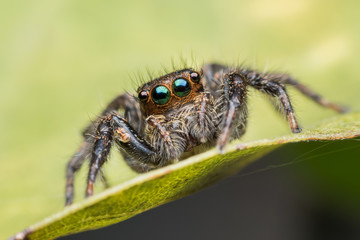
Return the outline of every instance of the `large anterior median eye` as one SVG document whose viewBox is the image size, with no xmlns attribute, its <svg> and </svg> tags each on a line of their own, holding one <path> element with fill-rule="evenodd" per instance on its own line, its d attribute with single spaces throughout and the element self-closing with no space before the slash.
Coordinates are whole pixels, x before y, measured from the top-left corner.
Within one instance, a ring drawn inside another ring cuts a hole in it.
<svg viewBox="0 0 360 240">
<path fill-rule="evenodd" d="M 184 97 L 188 95 L 189 94 L 191 90 L 191 86 L 189 82 L 185 79 L 179 78 L 181 79 L 176 79 L 173 83 L 173 90 L 174 94 L 180 97 Z"/>
<path fill-rule="evenodd" d="M 164 86 L 160 85 L 160 86 L 155 87 L 152 91 L 151 95 L 154 102 L 159 105 L 163 105 L 167 103 L 169 101 L 170 97 L 170 93 L 169 89 Z"/>
</svg>

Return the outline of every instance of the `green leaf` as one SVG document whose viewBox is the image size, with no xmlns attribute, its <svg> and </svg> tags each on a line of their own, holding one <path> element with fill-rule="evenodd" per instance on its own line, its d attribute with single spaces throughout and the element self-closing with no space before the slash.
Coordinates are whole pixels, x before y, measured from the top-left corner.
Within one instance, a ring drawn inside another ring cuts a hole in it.
<svg viewBox="0 0 360 240">
<path fill-rule="evenodd" d="M 214 61 L 234 65 L 240 62 L 259 70 L 287 72 L 329 100 L 346 105 L 354 111 L 360 111 L 360 75 L 359 66 L 360 45 L 359 16 L 360 1 L 340 1 L 331 5 L 326 1 L 267 1 L 127 1 L 69 1 L 30 1 L 1 1 L 0 28 L 0 162 L 0 239 L 3 239 L 32 224 L 63 209 L 66 162 L 81 140 L 80 132 L 89 120 L 94 118 L 113 97 L 126 91 L 133 92 L 137 87 L 137 77 L 131 82 L 129 76 L 144 74 L 144 81 L 150 80 L 144 68 L 154 71 L 154 77 L 159 76 L 160 65 L 172 70 L 171 58 L 178 59 L 179 50 L 191 66 Z M 247 132 L 241 140 L 245 142 L 287 134 L 288 128 L 272 110 L 270 106 L 254 92 L 249 92 L 249 116 Z M 314 129 L 313 124 L 334 115 L 332 111 L 322 108 L 289 88 L 289 93 L 300 123 L 306 129 Z M 113 186 L 138 176 L 114 155 L 104 168 Z M 347 168 L 329 183 L 336 183 L 339 190 L 352 187 L 352 191 L 358 191 L 359 187 L 348 183 L 358 183 L 357 177 L 341 182 L 350 174 Z M 86 166 L 76 178 L 77 202 L 83 198 Z M 307 161 L 311 169 L 324 169 L 325 161 Z M 45 228 L 45 223 L 32 227 L 39 235 Z M 347 167 L 345 161 L 335 161 L 333 168 Z M 296 144 L 297 153 L 303 144 Z M 97 195 L 102 196 L 100 183 Z M 337 191 L 338 196 L 343 197 L 342 191 Z M 83 208 L 79 204 L 73 208 Z M 193 64 L 193 55 L 197 60 Z M 188 162 L 181 162 L 177 167 Z"/>
<path fill-rule="evenodd" d="M 107 226 L 127 219 L 140 213 L 165 203 L 175 200 L 199 190 L 227 176 L 235 173 L 257 159 L 276 148 L 286 144 L 298 142 L 323 140 L 328 141 L 347 139 L 360 136 L 360 112 L 337 116 L 322 122 L 314 130 L 306 130 L 301 133 L 270 139 L 242 143 L 235 141 L 228 145 L 225 154 L 221 155 L 214 149 L 187 159 L 178 163 L 144 174 L 139 175 L 132 179 L 122 183 L 79 203 L 75 204 L 52 216 L 38 223 L 31 226 L 20 235 L 26 232 L 29 239 L 53 239 L 64 235 Z"/>
</svg>

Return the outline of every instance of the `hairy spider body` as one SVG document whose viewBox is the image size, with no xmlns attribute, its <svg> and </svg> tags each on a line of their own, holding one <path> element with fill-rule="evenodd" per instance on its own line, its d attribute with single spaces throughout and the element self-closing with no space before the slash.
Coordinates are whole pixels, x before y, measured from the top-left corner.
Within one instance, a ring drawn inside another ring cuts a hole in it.
<svg viewBox="0 0 360 240">
<path fill-rule="evenodd" d="M 221 153 L 228 141 L 239 138 L 245 133 L 247 120 L 247 87 L 252 87 L 263 92 L 280 103 L 282 113 L 286 116 L 292 132 L 297 133 L 301 131 L 294 114 L 290 100 L 285 89 L 285 85 L 291 85 L 322 106 L 330 108 L 339 112 L 345 112 L 346 109 L 321 97 L 305 86 L 299 83 L 288 75 L 284 74 L 271 73 L 261 74 L 246 68 L 233 68 L 217 64 L 209 64 L 202 67 L 201 72 L 190 69 L 184 69 L 173 72 L 153 80 L 138 88 L 137 97 L 126 94 L 120 95 L 109 104 L 100 117 L 84 131 L 84 142 L 78 151 L 70 160 L 67 168 L 66 205 L 70 205 L 73 200 L 73 184 L 74 176 L 86 159 L 90 158 L 90 164 L 87 182 L 86 197 L 93 195 L 93 187 L 96 177 L 107 159 L 112 145 L 116 145 L 127 163 L 133 170 L 140 173 L 149 171 L 182 160 L 190 155 L 204 151 L 216 145 Z M 124 109 L 123 116 L 118 113 L 118 109 Z M 104 175 L 100 174 L 105 183 Z"/>
</svg>

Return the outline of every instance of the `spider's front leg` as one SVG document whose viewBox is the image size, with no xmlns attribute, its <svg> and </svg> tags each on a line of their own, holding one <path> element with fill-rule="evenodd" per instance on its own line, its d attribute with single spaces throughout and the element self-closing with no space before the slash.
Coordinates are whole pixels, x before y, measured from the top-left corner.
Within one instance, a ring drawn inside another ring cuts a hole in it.
<svg viewBox="0 0 360 240">
<path fill-rule="evenodd" d="M 117 96 L 114 100 L 110 102 L 101 115 L 98 120 L 93 123 L 89 125 L 83 133 L 84 141 L 79 149 L 68 162 L 66 170 L 66 184 L 65 197 L 66 195 L 65 204 L 67 206 L 72 204 L 74 196 L 74 176 L 80 169 L 85 160 L 90 157 L 92 149 L 94 142 L 94 137 L 96 130 L 97 125 L 95 123 L 108 114 L 121 108 L 125 110 L 124 114 L 126 119 L 132 122 L 134 127 L 137 131 L 141 131 L 143 126 L 142 121 L 139 104 L 137 102 L 134 97 L 129 94 L 124 94 Z M 104 176 L 102 176 L 104 181 L 106 186 L 107 184 Z"/>
<path fill-rule="evenodd" d="M 152 131 L 151 143 L 146 142 L 129 123 L 129 122 L 114 111 L 102 119 L 98 125 L 92 152 L 85 196 L 88 197 L 93 195 L 93 188 L 98 172 L 106 161 L 113 141 L 126 156 L 125 160 L 135 171 L 144 172 L 169 164 L 177 160 L 185 150 L 185 139 L 177 129 L 170 129 L 165 119 L 153 116 L 148 117 L 147 122 L 149 127 L 148 131 Z"/>
<path fill-rule="evenodd" d="M 95 141 L 93 147 L 88 175 L 86 191 L 85 197 L 93 196 L 93 187 L 98 173 L 102 166 L 107 160 L 111 147 L 114 140 L 128 155 L 137 159 L 141 159 L 143 163 L 152 165 L 151 158 L 155 153 L 150 145 L 138 135 L 136 131 L 131 127 L 127 120 L 120 116 L 116 112 L 112 112 L 102 119 L 98 125 L 96 132 Z"/>
<path fill-rule="evenodd" d="M 93 186 L 98 172 L 106 160 L 110 151 L 113 139 L 112 119 L 110 117 L 106 117 L 98 126 L 96 133 L 95 141 L 93 147 L 90 164 L 88 176 L 86 192 L 85 196 L 91 196 L 93 193 Z"/>
</svg>

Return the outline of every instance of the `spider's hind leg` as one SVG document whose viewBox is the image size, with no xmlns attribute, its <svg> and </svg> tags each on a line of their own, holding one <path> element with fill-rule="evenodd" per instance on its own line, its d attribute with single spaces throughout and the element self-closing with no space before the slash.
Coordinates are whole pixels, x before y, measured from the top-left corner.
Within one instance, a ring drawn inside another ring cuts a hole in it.
<svg viewBox="0 0 360 240">
<path fill-rule="evenodd" d="M 261 91 L 273 97 L 277 97 L 282 107 L 281 112 L 284 112 L 289 123 L 292 133 L 299 133 L 302 131 L 295 117 L 294 111 L 289 97 L 283 84 L 265 75 L 266 76 L 253 72 L 247 73 L 247 80 L 248 84 L 256 89 Z"/>
<path fill-rule="evenodd" d="M 316 93 L 305 85 L 300 83 L 296 80 L 290 76 L 286 74 L 270 74 L 269 77 L 274 81 L 285 84 L 290 85 L 294 87 L 304 95 L 308 97 L 320 105 L 324 107 L 329 108 L 340 113 L 345 113 L 349 111 L 349 109 L 348 108 L 335 103 L 331 102 L 325 98 L 320 95 Z"/>
</svg>

